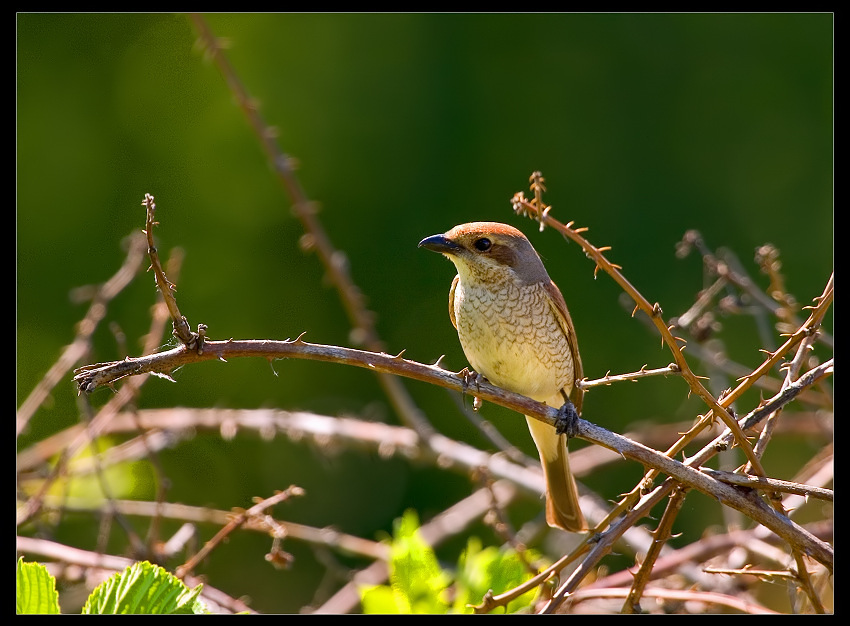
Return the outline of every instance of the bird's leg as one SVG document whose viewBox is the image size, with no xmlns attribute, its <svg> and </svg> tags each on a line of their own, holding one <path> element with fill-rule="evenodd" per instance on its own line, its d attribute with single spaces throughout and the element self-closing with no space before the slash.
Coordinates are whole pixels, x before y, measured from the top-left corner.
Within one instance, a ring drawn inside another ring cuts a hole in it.
<svg viewBox="0 0 850 626">
<path fill-rule="evenodd" d="M 464 388 L 463 393 L 465 394 L 470 386 L 474 384 L 477 389 L 479 380 L 487 381 L 487 378 L 468 368 L 464 368 L 458 375 L 463 379 L 463 384 Z M 483 403 L 478 397 L 473 395 L 473 410 L 478 411 Z"/>
<path fill-rule="evenodd" d="M 558 434 L 566 434 L 568 439 L 574 437 L 578 431 L 578 423 L 579 415 L 574 405 L 566 393 L 562 391 L 562 395 L 565 401 L 558 411 L 558 415 L 556 419 L 555 429 Z"/>
<path fill-rule="evenodd" d="M 462 379 L 464 387 L 464 392 L 466 392 L 470 385 L 475 384 L 477 385 L 479 378 L 486 380 L 484 377 L 467 367 L 458 372 L 458 376 Z"/>
</svg>

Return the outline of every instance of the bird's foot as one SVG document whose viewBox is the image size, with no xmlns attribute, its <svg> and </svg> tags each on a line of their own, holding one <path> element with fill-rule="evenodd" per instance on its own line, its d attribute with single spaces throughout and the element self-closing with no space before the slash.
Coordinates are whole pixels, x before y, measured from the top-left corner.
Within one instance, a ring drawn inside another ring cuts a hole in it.
<svg viewBox="0 0 850 626">
<path fill-rule="evenodd" d="M 463 387 L 464 385 L 463 394 L 467 393 L 468 389 L 473 385 L 477 388 L 480 381 L 486 382 L 488 380 L 484 376 L 468 368 L 464 368 L 459 374 L 463 381 Z M 473 395 L 473 410 L 478 411 L 483 403 L 479 397 Z"/>
<path fill-rule="evenodd" d="M 578 432 L 578 425 L 579 415 L 573 403 L 567 398 L 565 402 L 558 411 L 558 415 L 556 419 L 555 427 L 557 434 L 565 434 L 568 439 L 574 437 Z"/>
<path fill-rule="evenodd" d="M 465 368 L 458 373 L 458 376 L 462 379 L 464 387 L 464 393 L 474 384 L 477 389 L 479 382 L 487 382 L 486 377 L 468 368 Z"/>
</svg>

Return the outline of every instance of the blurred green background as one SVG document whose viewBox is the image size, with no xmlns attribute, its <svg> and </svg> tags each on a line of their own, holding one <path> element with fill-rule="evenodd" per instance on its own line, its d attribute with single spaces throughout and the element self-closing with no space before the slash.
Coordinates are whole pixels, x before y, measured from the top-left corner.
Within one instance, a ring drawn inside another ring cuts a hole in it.
<svg viewBox="0 0 850 626">
<path fill-rule="evenodd" d="M 780 248 L 788 288 L 804 305 L 821 292 L 833 264 L 833 15 L 799 14 L 272 14 L 213 14 L 205 17 L 215 34 L 229 41 L 228 57 L 286 152 L 298 160 L 301 180 L 334 244 L 348 255 L 353 278 L 367 297 L 388 350 L 428 363 L 445 353 L 445 366 L 457 370 L 467 365 L 447 316 L 447 293 L 454 272 L 450 262 L 416 248 L 419 239 L 470 220 L 495 220 L 513 223 L 529 235 L 571 308 L 588 377 L 665 365 L 671 360 L 656 336 L 618 303 L 619 289 L 572 245 L 512 213 L 509 201 L 536 169 L 544 173 L 555 218 L 588 227 L 593 244 L 614 246 L 609 256 L 649 300 L 659 302 L 668 318 L 686 310 L 704 283 L 700 258 L 675 259 L 675 244 L 687 229 L 699 229 L 710 246 L 732 248 L 756 277 L 752 250 L 769 241 Z M 299 251 L 300 224 L 218 71 L 194 45 L 196 34 L 186 16 L 169 14 L 17 14 L 17 407 L 72 339 L 86 307 L 68 300 L 73 287 L 106 281 L 123 262 L 122 238 L 144 226 L 143 194 L 156 196 L 161 254 L 178 245 L 186 251 L 177 300 L 191 324 L 206 323 L 210 338 L 289 338 L 305 331 L 308 342 L 350 345 L 348 321 L 316 258 Z M 228 442 L 211 434 L 163 453 L 172 501 L 229 508 L 295 483 L 308 494 L 279 513 L 289 519 L 373 537 L 410 505 L 425 519 L 469 493 L 469 479 L 356 452 L 328 455 L 309 445 L 244 436 Z M 175 383 L 151 379 L 139 399 L 142 407 L 174 406 L 301 409 L 398 423 L 372 375 L 360 369 L 301 361 L 276 362 L 276 378 L 265 361 L 238 360 L 183 368 Z M 260 611 L 292 611 L 311 601 L 325 571 L 306 546 L 288 545 L 299 558 L 291 571 L 277 572 L 262 561 L 269 540 L 242 536 L 219 549 L 202 572 L 231 595 L 250 594 Z M 688 420 L 702 409 L 679 380 L 658 379 L 591 392 L 584 417 L 618 431 L 635 422 Z M 111 303 L 106 321 L 119 323 L 137 355 L 155 297 L 152 277 L 146 274 Z M 412 395 L 444 434 L 483 445 L 444 390 L 405 380 Z M 74 385 L 62 382 L 18 443 L 19 448 L 78 420 Z M 727 345 L 732 356 L 750 365 L 760 361 L 750 324 L 735 321 Z M 529 453 L 533 449 L 522 420 L 491 406 L 482 413 Z M 607 499 L 633 486 L 638 467 L 584 480 Z M 96 335 L 97 361 L 123 357 L 104 322 Z M 97 524 L 82 518 L 65 539 L 91 549 Z M 151 499 L 155 485 L 141 481 L 135 496 Z M 100 390 L 91 400 L 102 405 L 111 394 Z"/>
</svg>

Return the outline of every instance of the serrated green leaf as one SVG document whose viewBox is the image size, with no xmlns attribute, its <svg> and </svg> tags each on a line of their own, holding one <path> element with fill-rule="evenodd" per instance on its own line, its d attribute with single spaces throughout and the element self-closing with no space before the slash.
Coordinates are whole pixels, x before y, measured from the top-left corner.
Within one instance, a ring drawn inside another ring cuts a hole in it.
<svg viewBox="0 0 850 626">
<path fill-rule="evenodd" d="M 16 589 L 16 614 L 59 614 L 58 594 L 55 585 L 55 580 L 44 565 L 34 562 L 24 562 L 23 558 L 19 558 L 17 564 Z"/>
<path fill-rule="evenodd" d="M 190 590 L 184 583 L 162 568 L 146 561 L 137 563 L 114 575 L 97 587 L 89 597 L 83 609 L 83 614 L 187 614 L 208 612 L 204 604 L 198 599 L 203 586 L 202 584 Z"/>
</svg>

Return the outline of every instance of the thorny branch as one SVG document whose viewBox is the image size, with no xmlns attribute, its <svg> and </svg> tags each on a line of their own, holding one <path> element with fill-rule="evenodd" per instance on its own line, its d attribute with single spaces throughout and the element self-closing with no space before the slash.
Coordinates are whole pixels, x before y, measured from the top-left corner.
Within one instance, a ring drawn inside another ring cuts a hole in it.
<svg viewBox="0 0 850 626">
<path fill-rule="evenodd" d="M 749 488 L 789 493 L 815 498 L 830 502 L 834 502 L 834 492 L 831 490 L 784 480 L 746 475 L 703 467 L 699 467 L 700 471 L 728 484 Z"/>
<path fill-rule="evenodd" d="M 665 376 L 673 374 L 678 374 L 680 370 L 674 362 L 669 365 L 662 368 L 647 369 L 646 365 L 642 366 L 637 372 L 615 375 L 611 375 L 609 371 L 605 376 L 599 379 L 593 380 L 584 379 L 576 382 L 576 386 L 585 390 L 598 386 L 604 386 L 609 385 L 615 382 L 636 382 L 643 378 L 660 375 Z"/>
<path fill-rule="evenodd" d="M 650 575 L 656 561 L 661 555 L 662 549 L 673 533 L 673 528 L 676 517 L 685 500 L 686 490 L 682 488 L 677 488 L 672 493 L 660 522 L 654 533 L 654 540 L 643 562 L 636 575 L 621 612 L 629 614 L 642 612 L 639 605 L 641 596 L 645 593 L 646 587 L 650 579 Z"/>
<path fill-rule="evenodd" d="M 191 350 L 202 350 L 202 343 L 198 343 L 202 335 L 192 332 L 185 317 L 181 314 L 176 302 L 173 292 L 177 287 L 168 280 L 160 262 L 158 252 L 154 242 L 153 227 L 160 224 L 154 219 L 156 207 L 153 196 L 146 193 L 142 204 L 146 209 L 146 226 L 144 232 L 148 246 L 148 252 L 151 262 L 151 268 L 154 272 L 156 284 L 162 296 L 173 323 L 173 334 L 185 345 Z M 200 332 L 203 327 L 198 327 Z"/>
<path fill-rule="evenodd" d="M 221 528 L 211 540 L 207 542 L 201 550 L 196 553 L 185 563 L 176 569 L 175 575 L 179 578 L 183 578 L 188 574 L 220 543 L 231 533 L 250 520 L 257 517 L 265 510 L 294 496 L 300 496 L 305 493 L 301 488 L 293 485 L 269 498 L 260 500 L 251 508 L 234 516 L 230 521 Z M 284 537 L 280 532 L 274 533 L 274 538 L 278 540 Z"/>
<path fill-rule="evenodd" d="M 391 355 L 309 343 L 298 338 L 290 341 L 250 340 L 207 341 L 202 355 L 189 351 L 185 346 L 140 358 L 83 367 L 78 370 L 76 379 L 82 391 L 92 391 L 97 387 L 126 376 L 157 371 L 167 372 L 189 363 L 216 359 L 224 361 L 235 357 L 302 358 L 351 365 L 384 373 L 390 373 L 438 385 L 460 392 L 469 391 L 465 378 L 435 365 L 427 365 Z M 819 560 L 831 568 L 831 548 L 812 537 L 788 520 L 766 515 L 764 509 L 742 497 L 732 488 L 649 448 L 581 420 L 577 430 L 578 437 L 606 447 L 669 475 L 694 488 L 703 491 L 750 516 L 787 539 L 803 546 Z M 553 425 L 557 423 L 558 411 L 548 406 L 481 381 L 477 383 L 473 395 Z"/>
</svg>

